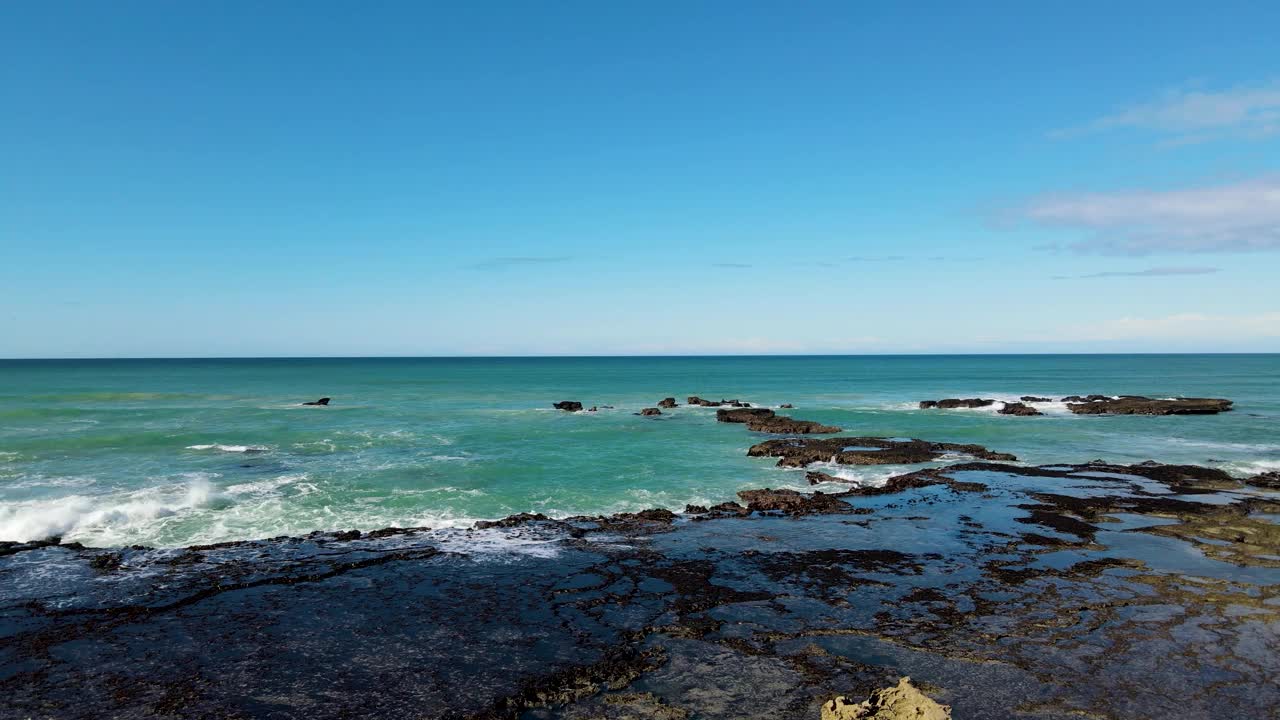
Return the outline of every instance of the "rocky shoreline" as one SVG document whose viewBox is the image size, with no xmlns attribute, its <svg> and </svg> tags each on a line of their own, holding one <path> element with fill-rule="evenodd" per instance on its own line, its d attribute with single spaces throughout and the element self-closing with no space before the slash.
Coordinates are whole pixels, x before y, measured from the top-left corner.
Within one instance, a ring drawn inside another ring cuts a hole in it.
<svg viewBox="0 0 1280 720">
<path fill-rule="evenodd" d="M 1262 717 L 1280 705 L 1274 674 L 1280 629 L 1280 495 L 1220 471 L 1192 466 L 1091 463 L 1034 467 L 977 460 L 898 476 L 879 489 L 850 486 L 846 492 L 744 491 L 738 505 L 562 519 L 526 513 L 464 531 L 388 528 L 164 550 L 141 548 L 98 550 L 50 542 L 0 546 L 0 690 L 4 717 L 331 717 L 381 715 L 450 718 L 812 718 L 859 702 L 907 675 L 958 717 Z M 848 437 L 837 442 L 883 443 L 876 452 L 934 452 L 947 444 Z M 762 443 L 791 452 L 792 448 L 830 441 L 799 438 Z"/>
</svg>

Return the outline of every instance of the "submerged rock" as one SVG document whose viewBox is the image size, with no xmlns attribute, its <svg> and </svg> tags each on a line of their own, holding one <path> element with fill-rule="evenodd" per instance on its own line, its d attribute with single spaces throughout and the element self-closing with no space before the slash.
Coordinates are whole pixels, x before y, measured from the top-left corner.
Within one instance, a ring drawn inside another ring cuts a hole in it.
<svg viewBox="0 0 1280 720">
<path fill-rule="evenodd" d="M 779 406 L 780 409 L 791 409 L 794 407 L 793 404 L 789 403 L 784 403 Z"/>
<path fill-rule="evenodd" d="M 1155 399 L 1138 396 L 1123 396 L 1119 398 L 1088 399 L 1084 402 L 1069 402 L 1068 409 L 1075 414 L 1163 415 L 1214 414 L 1231 410 L 1234 402 L 1226 399 L 1210 398 L 1189 398 Z"/>
<path fill-rule="evenodd" d="M 561 401 L 553 404 L 553 406 L 557 409 L 569 412 L 575 412 L 583 410 L 583 403 L 576 401 Z"/>
<path fill-rule="evenodd" d="M 302 405 L 307 406 L 328 406 L 330 402 L 331 398 L 327 397 L 323 397 L 319 399 L 314 401 L 303 402 Z"/>
<path fill-rule="evenodd" d="M 1025 395 L 1020 397 L 1021 402 L 1052 402 L 1052 398 L 1033 396 Z"/>
<path fill-rule="evenodd" d="M 635 414 L 642 416 L 655 416 L 662 415 L 662 412 L 657 408 L 643 408 L 640 412 Z"/>
<path fill-rule="evenodd" d="M 925 695 L 911 682 L 909 677 L 902 677 L 897 686 L 873 691 L 868 700 L 856 704 L 843 697 L 837 697 L 821 706 L 821 720 L 951 720 L 950 706 L 940 704 Z"/>
<path fill-rule="evenodd" d="M 1017 459 L 1014 455 L 991 451 L 981 445 L 949 443 L 935 443 L 917 439 L 901 440 L 873 437 L 840 437 L 836 438 L 796 438 L 769 440 L 751 447 L 746 454 L 753 457 L 779 457 L 779 467 L 802 467 L 817 462 L 831 462 L 848 465 L 908 464 L 934 461 L 949 453 L 957 453 L 981 459 L 1011 461 Z"/>
<path fill-rule="evenodd" d="M 973 398 L 965 399 L 949 398 L 940 400 L 931 400 L 921 401 L 919 404 L 920 409 L 941 409 L 974 408 L 985 407 L 993 405 L 995 401 L 991 399 Z"/>
<path fill-rule="evenodd" d="M 1007 403 L 997 412 L 1003 415 L 1026 416 L 1035 416 L 1044 415 L 1040 411 L 1026 404 L 1020 402 L 1018 403 Z"/>
</svg>

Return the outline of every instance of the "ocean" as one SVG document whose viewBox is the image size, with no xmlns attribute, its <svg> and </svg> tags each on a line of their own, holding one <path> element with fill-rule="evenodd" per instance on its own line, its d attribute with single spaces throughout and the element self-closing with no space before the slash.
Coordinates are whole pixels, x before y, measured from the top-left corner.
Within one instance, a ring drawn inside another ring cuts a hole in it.
<svg viewBox="0 0 1280 720">
<path fill-rule="evenodd" d="M 716 423 L 714 409 L 684 406 L 686 396 L 738 399 L 766 407 L 793 404 L 787 415 L 842 427 L 849 434 L 981 444 L 1030 464 L 1089 461 L 1190 463 L 1223 468 L 1239 477 L 1280 468 L 1280 355 L 929 356 L 75 360 L 0 361 L 0 540 L 24 541 L 54 536 L 92 546 L 178 546 L 302 534 L 315 530 L 469 526 L 476 521 L 532 511 L 555 517 L 713 504 L 733 499 L 738 490 L 760 487 L 810 489 L 802 470 L 779 469 L 772 459 L 746 457 L 747 447 L 765 438 L 738 424 Z M 1223 397 L 1236 401 L 1234 411 L 1212 416 L 1075 416 L 1059 402 L 1042 404 L 1043 417 L 1002 416 L 993 407 L 969 410 L 919 410 L 919 400 L 953 397 L 1017 398 L 1091 393 Z M 895 474 L 925 466 L 817 467 L 856 483 L 878 484 Z M 670 395 L 682 405 L 656 418 L 634 414 Z M 561 399 L 602 407 L 595 413 L 565 413 L 552 408 Z M 323 396 L 333 398 L 327 408 L 299 404 Z"/>
</svg>

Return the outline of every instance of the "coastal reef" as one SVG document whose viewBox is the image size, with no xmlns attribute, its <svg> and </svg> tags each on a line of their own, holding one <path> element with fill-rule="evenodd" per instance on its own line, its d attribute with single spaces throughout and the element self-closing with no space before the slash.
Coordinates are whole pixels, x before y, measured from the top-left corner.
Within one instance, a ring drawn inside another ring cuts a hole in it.
<svg viewBox="0 0 1280 720">
<path fill-rule="evenodd" d="M 1060 399 L 1071 413 L 1083 415 L 1193 415 L 1216 414 L 1231 410 L 1234 404 L 1231 400 L 1219 398 L 1153 398 L 1132 395 L 1114 396 L 1093 394 L 1085 396 L 1073 395 Z M 1044 414 L 1029 404 L 1053 402 L 1050 398 L 1026 395 L 1020 398 L 1021 402 L 1006 402 L 985 398 L 953 398 L 920 401 L 917 406 L 921 409 L 971 409 L 991 407 L 998 403 L 1002 406 L 997 411 L 1000 415 L 1035 416 Z"/>
<path fill-rule="evenodd" d="M 1032 467 L 987 459 L 902 473 L 878 488 L 848 484 L 845 491 L 744 490 L 735 504 L 560 519 L 527 513 L 462 529 L 385 528 L 175 548 L 88 548 L 55 540 L 0 546 L 0 718 L 280 718 L 419 717 L 479 720 L 599 720 L 605 718 L 938 718 L 1040 718 L 1269 718 L 1280 705 L 1280 532 L 1280 494 L 1214 469 L 1190 465 L 1074 463 Z M 949 454 L 1009 458 L 979 446 L 879 438 L 795 438 L 766 441 L 752 450 L 796 466 L 833 457 L 861 463 L 882 454 L 913 462 Z"/>
</svg>

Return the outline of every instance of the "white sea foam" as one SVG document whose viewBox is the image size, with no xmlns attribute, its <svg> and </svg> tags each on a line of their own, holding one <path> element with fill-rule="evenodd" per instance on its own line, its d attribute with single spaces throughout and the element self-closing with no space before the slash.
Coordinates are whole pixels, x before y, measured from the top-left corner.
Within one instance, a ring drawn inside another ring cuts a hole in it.
<svg viewBox="0 0 1280 720">
<path fill-rule="evenodd" d="M 1229 461 L 1219 463 L 1220 467 L 1237 476 L 1248 477 L 1269 472 L 1280 471 L 1280 459 L 1263 459 L 1265 460 Z"/>
<path fill-rule="evenodd" d="M 964 407 L 941 410 L 931 409 L 927 412 L 990 414 L 997 414 L 1008 404 L 1021 403 L 1032 407 L 1047 415 L 1057 415 L 1068 416 L 1073 415 L 1066 403 L 1056 400 L 1041 402 L 1021 400 L 1022 394 L 1012 394 L 1004 392 L 949 393 L 948 397 L 979 398 L 994 400 L 991 405 L 973 408 Z M 881 409 L 900 411 L 920 410 L 918 400 L 909 402 L 893 402 L 882 405 Z M 1047 397 L 1058 397 L 1052 394 L 1029 393 L 1028 396 Z"/>
<path fill-rule="evenodd" d="M 185 447 L 190 450 L 216 450 L 221 452 L 234 453 L 256 453 L 267 452 L 270 448 L 263 446 L 235 445 L 213 444 L 198 444 Z"/>
<path fill-rule="evenodd" d="M 58 498 L 18 502 L 0 506 L 0 540 L 32 541 L 56 535 L 72 541 L 78 537 L 94 536 L 96 544 L 112 544 L 125 539 L 131 531 L 139 530 L 163 518 L 167 518 L 206 505 L 214 495 L 206 475 L 190 474 L 187 483 L 105 496 L 70 495 Z"/>
</svg>

